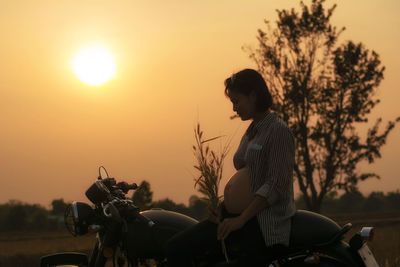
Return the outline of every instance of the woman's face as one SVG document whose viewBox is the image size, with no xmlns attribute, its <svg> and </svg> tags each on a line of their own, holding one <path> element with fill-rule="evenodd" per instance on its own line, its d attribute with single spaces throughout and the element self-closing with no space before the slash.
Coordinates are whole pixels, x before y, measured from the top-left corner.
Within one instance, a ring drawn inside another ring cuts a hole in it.
<svg viewBox="0 0 400 267">
<path fill-rule="evenodd" d="M 230 91 L 232 92 L 229 92 L 229 97 L 233 105 L 233 111 L 236 112 L 239 117 L 244 121 L 244 120 L 248 120 L 254 118 L 255 112 L 255 97 L 251 94 L 248 96 L 240 93 L 234 92 Z"/>
</svg>

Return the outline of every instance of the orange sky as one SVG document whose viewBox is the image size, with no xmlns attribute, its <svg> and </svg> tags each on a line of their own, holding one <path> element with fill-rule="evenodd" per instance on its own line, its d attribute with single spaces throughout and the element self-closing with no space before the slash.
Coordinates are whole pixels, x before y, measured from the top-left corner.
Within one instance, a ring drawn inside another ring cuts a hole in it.
<svg viewBox="0 0 400 267">
<path fill-rule="evenodd" d="M 225 135 L 233 136 L 232 152 L 249 123 L 228 119 L 232 113 L 231 106 L 223 94 L 223 82 L 226 77 L 243 68 L 256 66 L 240 48 L 244 45 L 256 45 L 257 28 L 263 28 L 263 19 L 276 20 L 276 8 L 299 7 L 296 0 L 223 0 L 215 1 L 173 0 L 133 1 L 113 0 L 0 0 L 0 6 L 0 162 L 0 203 L 15 199 L 47 205 L 55 198 L 86 201 L 84 194 L 87 187 L 96 179 L 98 165 L 105 165 L 112 176 L 131 182 L 149 181 L 154 192 L 154 199 L 169 197 L 178 202 L 187 203 L 188 197 L 196 192 L 193 188 L 194 161 L 191 149 L 193 141 L 193 128 L 199 119 L 207 136 Z M 398 52 L 400 20 L 398 16 L 400 2 L 396 0 L 354 0 L 350 1 L 327 1 L 329 5 L 339 3 L 333 18 L 333 24 L 347 28 L 341 40 L 361 41 L 370 49 L 377 51 L 386 67 L 385 76 L 378 93 L 381 102 L 371 114 L 371 124 L 380 115 L 386 121 L 400 115 L 398 86 L 400 79 L 400 57 Z M 79 49 L 91 43 L 99 43 L 108 47 L 116 57 L 117 75 L 113 80 L 99 87 L 88 86 L 79 81 L 71 71 L 70 62 Z M 360 187 L 363 192 L 368 193 L 373 190 L 389 191 L 400 189 L 398 152 L 400 148 L 400 126 L 389 135 L 387 145 L 381 150 L 383 158 L 372 165 L 362 164 L 360 170 L 375 171 L 382 176 L 381 180 L 364 182 Z M 227 158 L 222 187 L 233 172 L 232 153 Z"/>
</svg>

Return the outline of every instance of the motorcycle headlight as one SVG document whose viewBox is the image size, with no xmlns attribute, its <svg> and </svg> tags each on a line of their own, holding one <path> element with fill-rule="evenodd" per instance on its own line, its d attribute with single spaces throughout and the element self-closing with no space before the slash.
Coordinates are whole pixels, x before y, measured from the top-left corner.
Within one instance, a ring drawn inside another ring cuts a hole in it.
<svg viewBox="0 0 400 267">
<path fill-rule="evenodd" d="M 94 211 L 88 204 L 80 202 L 73 202 L 72 204 L 67 206 L 64 216 L 64 221 L 67 229 L 73 236 L 82 235 L 88 233 L 88 226 L 93 223 L 94 215 Z"/>
</svg>

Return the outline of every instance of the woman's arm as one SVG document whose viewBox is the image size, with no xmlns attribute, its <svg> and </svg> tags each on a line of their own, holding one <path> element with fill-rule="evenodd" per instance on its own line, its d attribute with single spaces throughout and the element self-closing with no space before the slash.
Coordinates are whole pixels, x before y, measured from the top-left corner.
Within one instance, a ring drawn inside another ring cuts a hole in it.
<svg viewBox="0 0 400 267">
<path fill-rule="evenodd" d="M 258 213 L 263 210 L 269 206 L 267 199 L 259 195 L 255 195 L 254 199 L 252 201 L 247 208 L 243 211 L 239 217 L 243 223 L 244 224 L 252 218 Z"/>
<path fill-rule="evenodd" d="M 232 218 L 228 218 L 224 219 L 222 223 L 220 223 L 218 227 L 217 238 L 218 240 L 222 240 L 226 238 L 231 232 L 239 229 L 243 227 L 245 223 L 255 216 L 256 214 L 269 206 L 267 199 L 261 196 L 256 195 L 252 201 L 246 209 L 242 212 L 240 216 Z"/>
<path fill-rule="evenodd" d="M 293 180 L 293 171 L 295 152 L 294 141 L 293 136 L 286 125 L 279 123 L 271 124 L 272 129 L 268 135 L 264 135 L 265 143 L 262 145 L 267 148 L 256 161 L 260 165 L 256 166 L 254 164 L 250 165 L 248 170 L 252 172 L 253 179 L 258 182 L 264 181 L 262 186 L 256 190 L 255 194 L 267 199 L 268 203 L 273 206 L 282 197 L 284 197 L 289 188 L 292 186 Z"/>
</svg>

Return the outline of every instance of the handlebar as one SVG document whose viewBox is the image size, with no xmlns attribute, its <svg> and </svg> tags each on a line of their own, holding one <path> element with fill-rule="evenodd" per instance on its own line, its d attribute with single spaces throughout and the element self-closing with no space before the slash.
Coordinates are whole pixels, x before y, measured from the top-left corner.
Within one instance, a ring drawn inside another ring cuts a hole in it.
<svg viewBox="0 0 400 267">
<path fill-rule="evenodd" d="M 134 190 L 138 188 L 138 187 L 136 183 L 129 184 L 125 182 L 116 182 L 115 178 L 104 178 L 106 179 L 102 179 L 102 182 L 109 190 L 118 189 L 122 190 L 125 194 L 130 190 Z"/>
<path fill-rule="evenodd" d="M 103 211 L 104 215 L 108 218 L 113 218 L 119 221 L 121 218 L 121 216 L 118 210 L 114 204 L 116 204 L 121 202 L 130 203 L 126 201 L 122 201 L 118 199 L 115 199 L 113 200 L 105 205 L 104 204 Z M 154 226 L 155 224 L 154 222 L 143 215 L 141 214 L 137 211 L 135 215 L 136 219 L 150 227 Z"/>
<path fill-rule="evenodd" d="M 134 190 L 138 188 L 137 184 L 135 183 L 129 184 L 125 182 L 119 182 L 116 186 L 117 188 L 122 190 L 125 194 L 130 190 Z"/>
<path fill-rule="evenodd" d="M 114 178 L 107 177 L 107 178 L 102 179 L 98 182 L 103 184 L 110 192 L 107 200 L 112 200 L 103 206 L 103 212 L 104 216 L 108 218 L 112 218 L 117 220 L 121 220 L 121 216 L 118 208 L 122 203 L 122 206 L 126 206 L 126 205 L 135 207 L 136 211 L 135 214 L 135 218 L 139 221 L 151 227 L 156 224 L 153 221 L 144 216 L 140 214 L 138 209 L 133 205 L 132 201 L 126 199 L 124 195 L 128 193 L 129 190 L 134 190 L 138 188 L 138 185 L 135 183 L 129 184 L 125 182 L 118 182 L 118 184 Z M 117 198 L 111 199 L 113 197 Z"/>
</svg>

